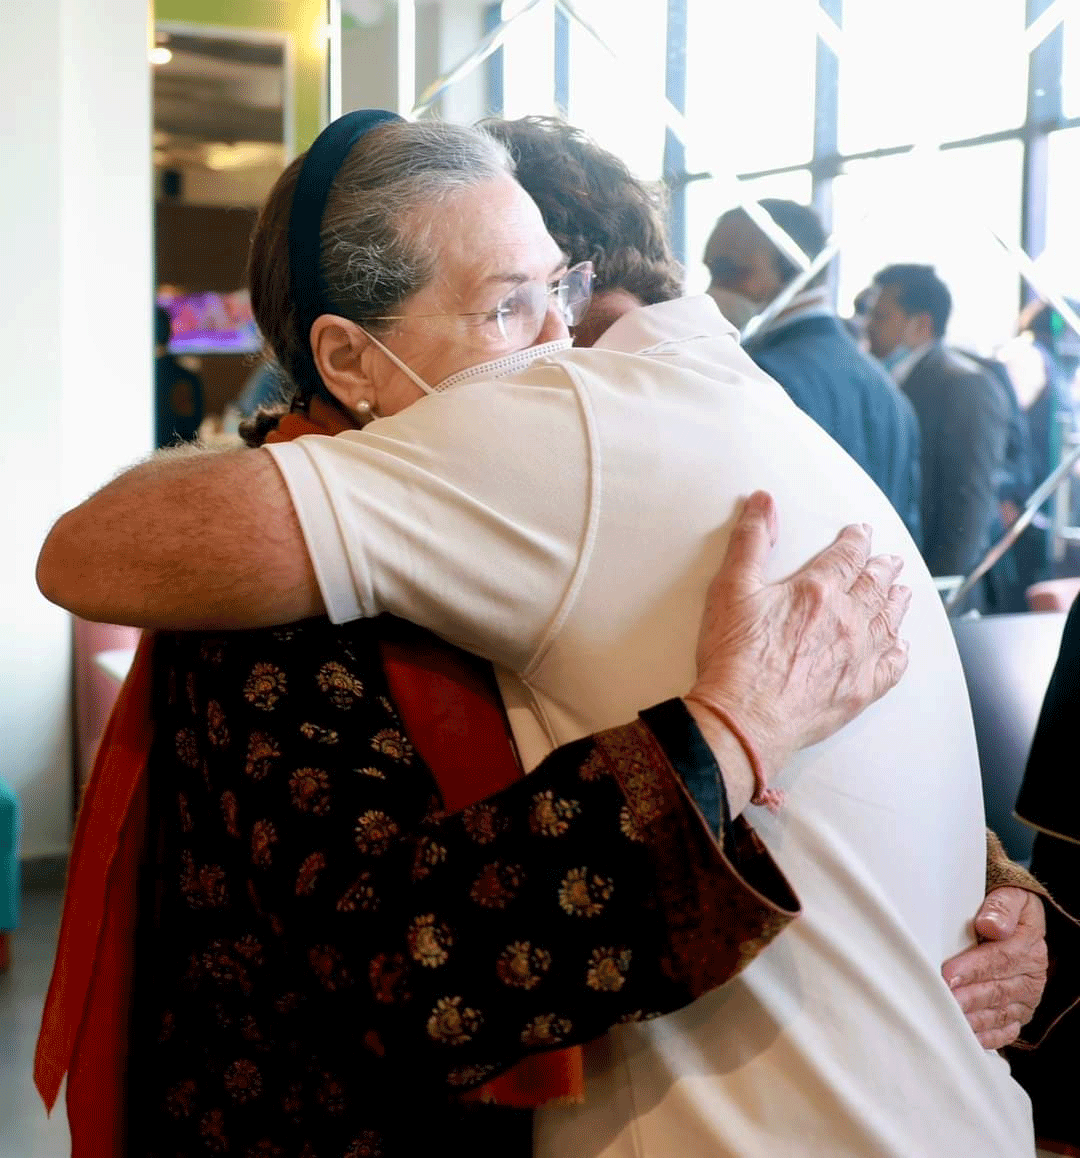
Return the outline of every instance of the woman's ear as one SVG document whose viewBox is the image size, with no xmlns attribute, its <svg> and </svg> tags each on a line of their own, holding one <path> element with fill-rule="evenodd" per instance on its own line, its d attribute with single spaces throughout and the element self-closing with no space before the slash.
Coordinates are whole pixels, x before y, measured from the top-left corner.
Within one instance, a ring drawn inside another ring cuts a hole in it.
<svg viewBox="0 0 1080 1158">
<path fill-rule="evenodd" d="M 311 348 L 316 367 L 324 383 L 337 400 L 349 411 L 355 413 L 364 409 L 363 404 L 371 405 L 375 397 L 375 386 L 368 369 L 370 362 L 370 340 L 360 327 L 347 319 L 331 314 L 322 314 L 313 322 L 310 334 Z"/>
</svg>

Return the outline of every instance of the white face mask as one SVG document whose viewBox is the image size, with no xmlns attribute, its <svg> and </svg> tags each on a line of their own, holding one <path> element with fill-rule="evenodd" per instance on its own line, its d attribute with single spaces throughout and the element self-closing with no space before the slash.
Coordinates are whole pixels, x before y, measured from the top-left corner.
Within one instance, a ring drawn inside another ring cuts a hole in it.
<svg viewBox="0 0 1080 1158">
<path fill-rule="evenodd" d="M 764 303 L 756 302 L 735 291 L 715 285 L 707 291 L 717 304 L 725 318 L 741 332 L 753 317 L 757 315 L 764 307 Z"/>
<path fill-rule="evenodd" d="M 573 345 L 570 338 L 556 340 L 526 348 L 454 373 L 433 386 L 427 383 L 397 356 L 369 332 L 364 331 L 372 342 L 426 395 L 444 391 L 462 382 L 505 377 L 524 369 L 537 360 L 569 349 Z"/>
</svg>

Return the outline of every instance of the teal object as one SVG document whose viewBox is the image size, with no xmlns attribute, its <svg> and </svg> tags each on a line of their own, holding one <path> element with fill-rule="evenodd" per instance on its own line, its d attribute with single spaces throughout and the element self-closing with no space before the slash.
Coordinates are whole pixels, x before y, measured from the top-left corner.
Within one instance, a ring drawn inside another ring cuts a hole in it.
<svg viewBox="0 0 1080 1158">
<path fill-rule="evenodd" d="M 17 928 L 20 916 L 21 880 L 19 849 L 21 830 L 21 811 L 19 801 L 13 790 L 0 779 L 0 933 Z"/>
</svg>

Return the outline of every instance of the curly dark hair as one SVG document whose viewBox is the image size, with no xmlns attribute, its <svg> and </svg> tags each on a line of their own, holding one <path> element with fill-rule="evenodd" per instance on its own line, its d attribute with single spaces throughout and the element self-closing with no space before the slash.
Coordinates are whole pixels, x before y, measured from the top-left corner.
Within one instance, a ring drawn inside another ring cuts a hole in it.
<svg viewBox="0 0 1080 1158">
<path fill-rule="evenodd" d="M 683 270 L 671 251 L 664 219 L 665 199 L 661 187 L 648 185 L 636 178 L 622 160 L 593 142 L 585 133 L 556 118 L 533 116 L 514 120 L 492 118 L 482 121 L 479 126 L 506 146 L 514 160 L 516 178 L 537 203 L 549 232 L 567 254 L 571 264 L 591 259 L 596 269 L 595 290 L 623 289 L 649 305 L 674 299 L 683 294 Z"/>
</svg>

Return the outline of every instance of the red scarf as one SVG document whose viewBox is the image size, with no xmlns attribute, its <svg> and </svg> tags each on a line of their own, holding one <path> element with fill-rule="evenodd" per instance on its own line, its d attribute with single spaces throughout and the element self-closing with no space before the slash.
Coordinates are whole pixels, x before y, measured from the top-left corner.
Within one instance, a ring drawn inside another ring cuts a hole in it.
<svg viewBox="0 0 1080 1158">
<path fill-rule="evenodd" d="M 124 1151 L 127 1039 L 134 964 L 138 869 L 143 856 L 147 815 L 146 767 L 153 738 L 151 703 L 153 639 L 144 635 L 107 726 L 81 806 L 72 846 L 58 948 L 42 1018 L 34 1066 L 35 1085 L 50 1112 L 65 1075 L 73 1158 L 114 1158 Z M 521 775 L 502 708 L 486 664 L 410 627 L 400 638 L 380 644 L 385 671 L 408 735 L 434 775 L 447 812 L 455 812 L 514 783 Z M 581 1050 L 577 1047 L 528 1057 L 497 1078 L 466 1096 L 469 1100 L 527 1109 L 555 1100 L 582 1101 L 584 1085 Z M 333 435 L 350 428 L 333 407 L 314 400 L 308 415 L 288 414 L 266 441 L 279 442 L 314 433 Z"/>
</svg>

